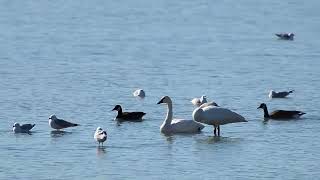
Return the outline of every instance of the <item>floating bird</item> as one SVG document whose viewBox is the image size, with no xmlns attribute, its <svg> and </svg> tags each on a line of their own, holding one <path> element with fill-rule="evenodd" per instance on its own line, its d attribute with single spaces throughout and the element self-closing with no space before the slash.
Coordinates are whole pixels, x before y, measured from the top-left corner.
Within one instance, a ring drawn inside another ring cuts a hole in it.
<svg viewBox="0 0 320 180">
<path fill-rule="evenodd" d="M 144 98 L 145 96 L 145 91 L 143 89 L 139 89 L 135 91 L 134 90 L 133 95 L 136 97 Z"/>
<path fill-rule="evenodd" d="M 215 106 L 208 104 L 204 104 L 194 110 L 192 115 L 194 120 L 198 122 L 214 126 L 214 133 L 215 137 L 216 135 L 220 136 L 220 125 L 229 124 L 229 123 L 246 122 L 245 118 L 238 114 L 228 109 Z M 218 129 L 218 134 L 217 132 Z"/>
<path fill-rule="evenodd" d="M 160 127 L 160 132 L 165 134 L 182 133 L 196 133 L 201 131 L 204 127 L 205 126 L 201 124 L 192 120 L 177 119 L 173 119 L 172 102 L 171 98 L 167 96 L 165 96 L 156 104 L 163 104 L 161 103 L 167 104 L 168 109 L 166 118 Z"/>
<path fill-rule="evenodd" d="M 18 133 L 29 133 L 31 129 L 36 125 L 34 124 L 24 124 L 20 126 L 20 124 L 16 122 L 15 124 L 14 122 L 13 128 L 13 132 Z"/>
<path fill-rule="evenodd" d="M 284 98 L 290 94 L 294 92 L 294 90 L 288 91 L 276 92 L 272 90 L 269 92 L 269 98 Z"/>
<path fill-rule="evenodd" d="M 293 40 L 294 38 L 294 34 L 292 33 L 276 33 L 275 35 L 279 37 L 279 39 L 286 40 Z"/>
<path fill-rule="evenodd" d="M 204 95 L 199 98 L 195 98 L 191 100 L 191 103 L 196 106 L 198 106 L 198 107 L 204 103 L 208 102 L 207 101 L 206 96 Z"/>
<path fill-rule="evenodd" d="M 94 139 L 99 143 L 99 147 L 101 142 L 103 147 L 103 143 L 107 140 L 107 132 L 105 131 L 100 127 L 98 127 L 95 132 L 94 137 Z"/>
<path fill-rule="evenodd" d="M 49 124 L 51 127 L 52 128 L 57 130 L 70 127 L 78 126 L 79 124 L 72 123 L 61 119 L 59 119 L 55 116 L 57 115 L 51 115 L 49 118 Z"/>
<path fill-rule="evenodd" d="M 269 114 L 268 112 L 267 105 L 264 103 L 262 103 L 257 109 L 261 108 L 262 109 L 264 110 L 264 118 L 269 119 L 291 119 L 298 118 L 304 114 L 307 114 L 301 111 L 292 111 L 282 110 L 278 110 L 274 111 Z"/>
<path fill-rule="evenodd" d="M 208 103 L 210 103 L 206 105 L 210 105 L 219 106 L 218 104 L 213 101 L 209 102 L 207 101 L 207 97 L 204 95 L 199 98 L 195 98 L 191 100 L 191 103 L 196 106 L 198 107 L 202 105 L 203 104 Z"/>
<path fill-rule="evenodd" d="M 116 105 L 112 110 L 113 112 L 114 110 L 118 111 L 118 113 L 116 117 L 117 120 L 124 121 L 135 121 L 137 122 L 142 120 L 142 117 L 147 113 L 141 112 L 122 112 L 122 109 L 120 105 Z"/>
</svg>

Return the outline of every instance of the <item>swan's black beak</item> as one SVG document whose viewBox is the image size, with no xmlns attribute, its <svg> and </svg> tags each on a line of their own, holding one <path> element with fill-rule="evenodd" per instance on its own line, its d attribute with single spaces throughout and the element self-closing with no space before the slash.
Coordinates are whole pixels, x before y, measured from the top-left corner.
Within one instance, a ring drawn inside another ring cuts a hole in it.
<svg viewBox="0 0 320 180">
<path fill-rule="evenodd" d="M 162 99 L 156 104 L 160 104 L 163 103 L 163 97 Z"/>
</svg>

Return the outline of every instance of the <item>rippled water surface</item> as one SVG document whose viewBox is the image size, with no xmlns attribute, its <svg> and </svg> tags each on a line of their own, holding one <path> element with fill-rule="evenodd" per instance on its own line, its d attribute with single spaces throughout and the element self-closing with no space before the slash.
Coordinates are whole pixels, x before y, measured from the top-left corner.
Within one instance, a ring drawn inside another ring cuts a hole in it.
<svg viewBox="0 0 320 180">
<path fill-rule="evenodd" d="M 320 74 L 320 42 L 318 38 L 320 27 L 319 0 L 306 1 L 246 0 L 235 1 L 229 0 L 215 1 L 203 0 L 189 1 L 185 0 L 179 1 L 162 0 L 156 1 L 139 0 L 53 1 L 35 1 L 1 0 L 0 13 L 0 167 L 0 179 L 281 179 L 316 179 L 320 177 L 320 130 L 319 102 Z M 189 100 L 204 94 L 219 105 L 232 109 L 245 117 L 249 122 L 221 126 L 222 137 L 213 137 L 213 128 L 207 125 L 201 134 L 165 136 L 159 132 L 159 127 L 166 116 L 166 106 L 155 104 L 165 94 L 172 98 L 175 117 L 190 119 L 194 108 Z M 270 110 L 281 109 L 297 109 L 307 113 L 302 119 L 290 121 L 273 121 L 263 122 L 263 114 L 257 107 L 262 101 L 268 104 Z M 139 123 L 123 123 L 119 125 L 113 120 L 116 114 L 111 111 L 115 104 L 121 104 L 126 111 L 146 111 L 145 121 Z M 48 124 L 48 118 L 51 114 L 81 124 L 79 127 L 67 129 L 64 133 L 54 133 Z M 99 126 L 108 130 L 108 140 L 104 148 L 98 148 L 93 139 L 94 130 Z M 11 130 L 14 122 L 37 124 L 31 134 L 13 134 Z M 269 100 L 267 96 L 270 89 L 279 90 L 296 90 L 288 99 Z M 274 33 L 287 31 L 296 33 L 295 41 L 277 40 Z M 143 100 L 134 99 L 132 92 L 138 88 L 145 89 L 147 97 Z"/>
</svg>

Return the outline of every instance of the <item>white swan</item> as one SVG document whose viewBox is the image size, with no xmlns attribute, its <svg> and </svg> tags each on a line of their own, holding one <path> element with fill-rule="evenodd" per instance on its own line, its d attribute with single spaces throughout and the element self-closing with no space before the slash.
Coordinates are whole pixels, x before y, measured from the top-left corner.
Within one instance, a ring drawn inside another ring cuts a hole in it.
<svg viewBox="0 0 320 180">
<path fill-rule="evenodd" d="M 167 114 L 166 118 L 160 127 L 160 131 L 165 134 L 182 133 L 196 133 L 201 131 L 204 127 L 205 126 L 201 124 L 192 120 L 176 119 L 172 119 L 173 117 L 172 106 L 172 102 L 170 98 L 171 97 L 165 96 L 156 104 L 160 104 L 163 103 L 167 104 L 168 108 Z"/>
<path fill-rule="evenodd" d="M 219 107 L 212 105 L 209 103 L 205 103 L 199 107 L 194 110 L 192 116 L 193 116 L 193 120 L 202 123 L 215 126 L 214 127 L 214 135 L 217 135 L 216 129 L 217 131 L 218 129 L 218 136 L 220 136 L 220 125 L 229 124 L 229 123 L 246 122 L 245 118 L 238 114 L 228 109 Z"/>
<path fill-rule="evenodd" d="M 133 92 L 133 96 L 143 98 L 145 97 L 145 91 L 142 89 L 137 89 L 139 90 L 136 90 Z"/>
<path fill-rule="evenodd" d="M 104 143 L 107 139 L 107 132 L 105 131 L 100 127 L 98 127 L 95 132 L 94 137 L 94 139 L 99 143 L 99 147 L 101 142 L 103 147 L 103 141 Z"/>
</svg>

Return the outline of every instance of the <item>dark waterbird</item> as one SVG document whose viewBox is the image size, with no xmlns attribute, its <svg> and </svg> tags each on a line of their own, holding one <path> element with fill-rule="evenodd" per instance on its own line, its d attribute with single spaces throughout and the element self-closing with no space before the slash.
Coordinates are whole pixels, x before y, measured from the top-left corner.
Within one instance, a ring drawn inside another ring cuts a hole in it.
<svg viewBox="0 0 320 180">
<path fill-rule="evenodd" d="M 272 90 L 271 90 L 269 94 L 269 98 L 284 98 L 288 96 L 290 94 L 294 92 L 294 90 L 288 91 L 284 91 L 276 92 Z"/>
<path fill-rule="evenodd" d="M 116 117 L 117 120 L 124 121 L 130 121 L 137 122 L 142 121 L 142 117 L 147 113 L 141 112 L 124 112 L 122 111 L 122 107 L 120 105 L 116 105 L 112 110 L 113 111 L 118 111 L 118 113 Z"/>
<path fill-rule="evenodd" d="M 291 119 L 298 118 L 304 114 L 307 114 L 301 111 L 294 111 L 282 110 L 278 110 L 274 111 L 269 114 L 268 112 L 267 105 L 264 103 L 262 103 L 257 109 L 261 108 L 262 109 L 264 110 L 264 118 L 271 119 Z"/>
<path fill-rule="evenodd" d="M 294 34 L 292 33 L 277 33 L 275 34 L 278 38 L 279 36 L 279 39 L 286 40 L 293 40 L 294 38 Z"/>
<path fill-rule="evenodd" d="M 36 125 L 34 124 L 24 124 L 20 125 L 19 123 L 14 123 L 13 128 L 13 132 L 18 133 L 29 133 L 31 129 Z"/>
<path fill-rule="evenodd" d="M 55 116 L 57 115 L 51 115 L 49 118 L 49 124 L 51 127 L 52 128 L 58 130 L 71 127 L 79 126 L 79 124 L 69 122 L 62 119 L 59 119 Z"/>
</svg>

